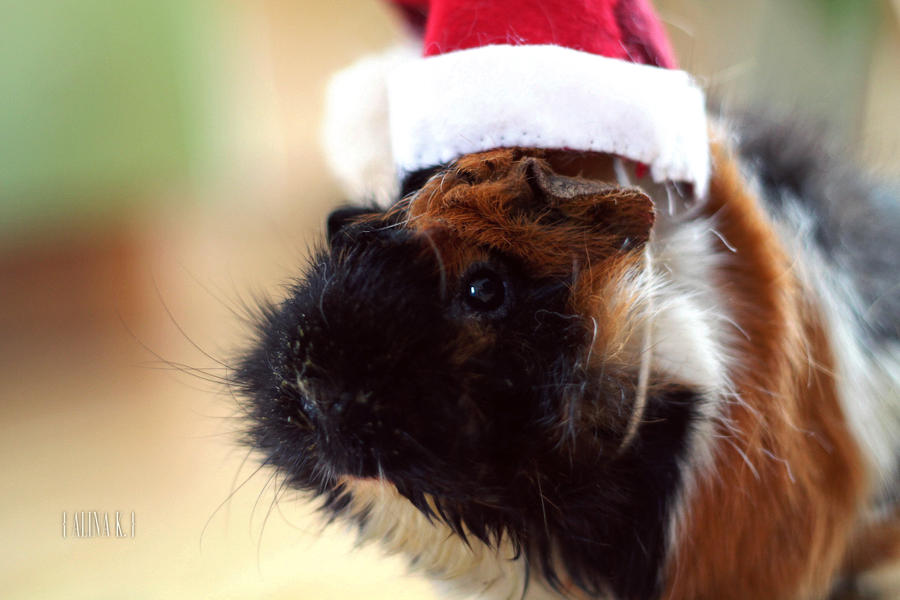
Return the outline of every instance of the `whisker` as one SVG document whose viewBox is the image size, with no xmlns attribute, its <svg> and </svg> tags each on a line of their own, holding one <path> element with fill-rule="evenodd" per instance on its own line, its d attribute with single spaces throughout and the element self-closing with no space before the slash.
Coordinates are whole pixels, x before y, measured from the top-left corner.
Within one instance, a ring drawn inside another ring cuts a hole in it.
<svg viewBox="0 0 900 600">
<path fill-rule="evenodd" d="M 250 449 L 239 467 L 232 482 L 232 491 L 226 497 L 213 511 L 206 521 L 201 531 L 199 543 L 201 551 L 203 538 L 212 520 L 215 516 L 234 496 L 241 489 L 261 470 L 268 464 L 269 459 L 262 462 L 241 484 L 236 487 L 234 485 L 246 461 L 253 451 Z"/>
<path fill-rule="evenodd" d="M 153 282 L 154 289 L 159 300 L 168 317 L 176 328 L 189 343 L 206 357 L 223 367 L 228 368 L 230 366 L 219 359 L 213 356 L 200 346 L 188 335 L 184 329 L 176 319 L 164 299 L 155 279 L 154 277 Z"/>
</svg>

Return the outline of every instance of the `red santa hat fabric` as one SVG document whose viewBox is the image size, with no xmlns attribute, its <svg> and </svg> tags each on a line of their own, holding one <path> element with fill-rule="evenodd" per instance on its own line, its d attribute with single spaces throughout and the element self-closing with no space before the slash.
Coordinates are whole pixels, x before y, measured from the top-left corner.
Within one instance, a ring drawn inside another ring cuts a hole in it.
<svg viewBox="0 0 900 600">
<path fill-rule="evenodd" d="M 615 154 L 648 166 L 654 180 L 688 182 L 699 197 L 705 195 L 709 173 L 709 156 L 703 92 L 688 74 L 679 70 L 661 24 L 647 0 L 393 0 L 414 30 L 422 35 L 419 56 L 383 67 L 387 140 L 394 168 L 399 176 L 452 161 L 464 154 L 501 147 L 522 146 L 592 151 Z"/>
<path fill-rule="evenodd" d="M 452 0 L 433 0 L 429 2 L 416 2 L 418 9 L 414 14 L 427 15 L 427 24 L 424 35 L 424 56 L 431 56 L 490 45 L 557 45 L 601 56 L 667 68 L 675 68 L 674 56 L 664 32 L 650 5 L 644 0 L 591 1 L 555 0 L 530 1 L 516 0 L 494 0 L 487 2 Z M 398 4 L 413 8 L 413 4 L 399 0 Z"/>
</svg>

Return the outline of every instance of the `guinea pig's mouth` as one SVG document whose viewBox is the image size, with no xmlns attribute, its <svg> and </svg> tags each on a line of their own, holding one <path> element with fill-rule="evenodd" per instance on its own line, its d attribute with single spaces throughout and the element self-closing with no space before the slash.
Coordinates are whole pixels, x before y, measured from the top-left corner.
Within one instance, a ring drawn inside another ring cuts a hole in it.
<svg viewBox="0 0 900 600">
<path fill-rule="evenodd" d="M 314 428 L 320 458 L 332 473 L 357 477 L 383 477 L 394 465 L 403 445 L 400 438 L 404 436 L 411 440 L 400 428 L 394 426 L 391 432 L 386 431 L 388 416 L 383 414 L 377 407 L 378 400 L 373 392 L 364 390 L 348 391 L 327 390 L 310 383 L 297 380 L 306 390 L 306 397 L 299 407 Z"/>
</svg>

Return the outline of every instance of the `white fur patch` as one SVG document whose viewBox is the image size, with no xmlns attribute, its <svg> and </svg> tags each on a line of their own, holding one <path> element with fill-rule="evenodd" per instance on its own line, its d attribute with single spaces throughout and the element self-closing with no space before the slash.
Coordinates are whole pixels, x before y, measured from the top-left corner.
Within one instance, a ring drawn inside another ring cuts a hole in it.
<svg viewBox="0 0 900 600">
<path fill-rule="evenodd" d="M 430 521 L 390 484 L 376 480 L 362 480 L 346 479 L 345 484 L 353 494 L 352 511 L 356 514 L 365 514 L 367 518 L 360 532 L 363 541 L 376 541 L 390 554 L 400 553 L 410 559 L 412 568 L 425 571 L 445 596 L 476 597 L 486 600 L 546 600 L 560 598 L 535 577 L 527 577 L 525 561 L 517 557 L 509 543 L 502 542 L 497 549 L 490 548 L 471 536 L 469 545 L 438 520 Z"/>
<path fill-rule="evenodd" d="M 655 367 L 678 381 L 701 389 L 718 390 L 725 386 L 727 369 L 725 350 L 734 328 L 723 307 L 723 302 L 715 286 L 716 272 L 722 261 L 722 254 L 713 250 L 713 224 L 705 220 L 679 223 L 667 223 L 663 216 L 650 244 L 656 260 L 655 308 L 653 316 L 655 347 Z"/>
<path fill-rule="evenodd" d="M 672 200 L 673 190 L 649 185 L 657 207 L 657 218 L 651 240 L 651 249 L 655 258 L 655 282 L 649 288 L 654 296 L 652 318 L 655 339 L 653 369 L 657 378 L 681 383 L 701 392 L 699 418 L 694 424 L 681 466 L 683 481 L 673 508 L 667 538 L 670 546 L 677 542 L 690 498 L 698 482 L 713 468 L 716 432 L 723 424 L 726 403 L 735 401 L 736 397 L 729 373 L 735 368 L 738 358 L 732 350 L 736 340 L 744 334 L 729 313 L 728 304 L 717 285 L 721 280 L 720 271 L 729 259 L 729 245 L 716 230 L 715 219 L 695 219 L 689 213 L 680 215 L 675 212 L 684 208 L 678 200 Z"/>
</svg>

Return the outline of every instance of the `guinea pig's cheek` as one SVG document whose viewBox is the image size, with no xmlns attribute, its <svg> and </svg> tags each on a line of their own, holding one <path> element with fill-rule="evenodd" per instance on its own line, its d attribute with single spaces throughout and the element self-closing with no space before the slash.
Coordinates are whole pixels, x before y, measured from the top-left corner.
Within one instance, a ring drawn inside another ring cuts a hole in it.
<svg viewBox="0 0 900 600">
<path fill-rule="evenodd" d="M 461 322 L 461 328 L 451 346 L 449 357 L 449 362 L 452 368 L 462 370 L 476 358 L 489 352 L 494 346 L 497 340 L 497 334 L 495 330 L 471 318 L 463 318 Z"/>
</svg>

